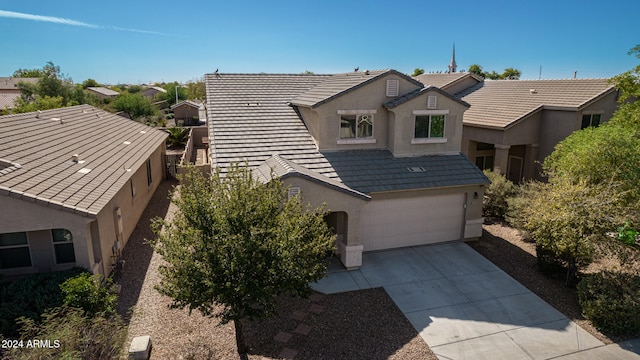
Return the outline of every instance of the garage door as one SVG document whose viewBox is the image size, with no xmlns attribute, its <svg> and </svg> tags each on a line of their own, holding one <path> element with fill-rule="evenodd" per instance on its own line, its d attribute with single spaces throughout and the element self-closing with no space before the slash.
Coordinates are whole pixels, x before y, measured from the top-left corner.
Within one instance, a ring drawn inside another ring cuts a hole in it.
<svg viewBox="0 0 640 360">
<path fill-rule="evenodd" d="M 445 195 L 402 199 L 380 200 L 374 200 L 364 206 L 361 212 L 361 237 L 365 252 L 367 251 L 427 244 L 461 239 L 464 217 L 464 194 Z"/>
</svg>

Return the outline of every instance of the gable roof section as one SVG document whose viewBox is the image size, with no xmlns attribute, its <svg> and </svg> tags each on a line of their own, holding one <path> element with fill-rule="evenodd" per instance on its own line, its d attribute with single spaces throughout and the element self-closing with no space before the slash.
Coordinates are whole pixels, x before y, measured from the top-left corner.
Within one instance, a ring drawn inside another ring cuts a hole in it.
<svg viewBox="0 0 640 360">
<path fill-rule="evenodd" d="M 12 196 L 53 206 L 86 216 L 95 216 L 125 184 L 135 172 L 163 142 L 168 135 L 164 132 L 87 105 L 80 105 L 71 107 L 0 117 L 0 158 L 5 165 L 12 164 L 0 172 L 0 194 Z M 72 162 L 73 154 L 78 154 L 81 163 Z M 78 172 L 82 169 L 90 169 L 88 173 Z"/>
<path fill-rule="evenodd" d="M 329 75 L 293 74 L 206 74 L 205 79 L 209 124 L 210 154 L 213 167 L 219 166 L 224 174 L 231 164 L 246 161 L 250 167 L 256 167 L 273 155 L 277 154 L 286 159 L 329 177 L 336 177 L 335 173 L 322 154 L 318 151 L 314 141 L 302 120 L 294 108 L 288 105 L 290 100 L 327 79 Z"/>
<path fill-rule="evenodd" d="M 87 89 L 96 93 L 106 96 L 116 96 L 120 94 L 119 92 L 103 87 L 87 87 Z"/>
<path fill-rule="evenodd" d="M 337 74 L 332 76 L 316 86 L 295 97 L 290 101 L 292 105 L 308 107 L 314 108 L 333 99 L 344 95 L 380 78 L 390 74 L 394 74 L 404 78 L 422 88 L 422 83 L 395 70 L 373 70 L 375 71 L 356 72 Z"/>
<path fill-rule="evenodd" d="M 488 185 L 489 181 L 483 173 L 462 154 L 448 155 L 436 155 L 412 157 L 394 157 L 389 150 L 356 150 L 348 151 L 325 152 L 325 156 L 329 161 L 344 184 L 353 189 L 366 194 L 378 192 L 416 189 L 484 184 Z M 416 170 L 410 172 L 410 168 Z"/>
<path fill-rule="evenodd" d="M 279 155 L 274 155 L 268 159 L 259 166 L 253 170 L 254 177 L 262 182 L 267 182 L 271 180 L 272 176 L 282 179 L 290 177 L 299 177 L 312 182 L 319 184 L 328 188 L 348 194 L 364 200 L 370 200 L 370 196 L 352 189 L 337 180 L 326 177 L 280 157 Z"/>
<path fill-rule="evenodd" d="M 472 106 L 464 114 L 464 125 L 502 129 L 509 128 L 525 117 L 543 109 L 578 111 L 604 95 L 615 91 L 613 85 L 609 84 L 607 79 L 569 79 L 565 80 L 487 80 L 475 86 L 456 94 Z"/>
<path fill-rule="evenodd" d="M 184 100 L 180 102 L 176 104 L 175 104 L 170 107 L 172 110 L 179 107 L 184 106 L 195 107 L 193 108 L 199 109 L 203 102 L 202 100 Z"/>
<path fill-rule="evenodd" d="M 20 99 L 21 94 L 17 92 L 4 92 L 0 90 L 0 109 L 11 109 L 15 106 L 15 102 L 19 97 Z"/>
<path fill-rule="evenodd" d="M 437 87 L 429 86 L 429 87 L 417 89 L 411 92 L 391 100 L 382 105 L 388 109 L 392 109 L 404 103 L 431 91 L 434 91 L 452 100 L 457 102 L 466 107 L 471 107 L 468 103 L 456 97 Z"/>
<path fill-rule="evenodd" d="M 458 73 L 436 73 L 422 74 L 413 78 L 422 83 L 426 86 L 434 86 L 445 90 L 455 84 L 462 81 L 467 78 L 472 78 L 479 82 L 485 81 L 483 78 L 475 74 L 467 72 L 462 72 Z"/>
</svg>

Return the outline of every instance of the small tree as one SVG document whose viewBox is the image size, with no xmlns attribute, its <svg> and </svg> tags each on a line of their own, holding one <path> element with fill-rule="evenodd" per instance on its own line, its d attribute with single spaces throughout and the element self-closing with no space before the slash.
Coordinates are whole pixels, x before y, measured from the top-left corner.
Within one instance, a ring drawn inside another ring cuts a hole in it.
<svg viewBox="0 0 640 360">
<path fill-rule="evenodd" d="M 517 186 L 512 182 L 502 175 L 489 170 L 483 170 L 484 174 L 488 177 L 491 182 L 486 188 L 483 201 L 483 216 L 494 217 L 504 219 L 508 209 L 508 200 L 517 195 Z"/>
<path fill-rule="evenodd" d="M 115 110 L 127 113 L 133 120 L 144 116 L 153 116 L 157 111 L 152 104 L 149 99 L 139 94 L 132 94 L 124 93 L 119 95 L 111 104 L 111 105 Z"/>
<path fill-rule="evenodd" d="M 188 140 L 189 136 L 189 129 L 182 127 L 178 126 L 176 127 L 168 128 L 166 131 L 170 134 L 166 141 L 168 148 L 177 148 L 184 147 Z"/>
<path fill-rule="evenodd" d="M 323 219 L 325 213 L 321 207 L 312 211 L 303 209 L 299 196 L 287 199 L 287 190 L 277 178 L 265 184 L 253 179 L 250 169 L 233 166 L 224 177 L 219 171 L 208 179 L 192 168 L 185 178 L 187 185 L 181 187 L 179 197 L 174 199 L 179 211 L 171 223 L 157 218 L 152 226 L 158 238 L 150 241 L 153 247 L 168 264 L 160 267 L 161 282 L 156 288 L 163 294 L 173 298 L 172 308 L 198 309 L 204 315 L 220 318 L 222 324 L 234 321 L 238 354 L 243 354 L 247 351 L 242 331 L 242 321 L 265 318 L 275 313 L 275 297 L 280 294 L 310 295 L 310 283 L 323 277 L 326 271 L 325 254 L 333 249 L 333 237 Z"/>
<path fill-rule="evenodd" d="M 424 69 L 419 68 L 415 68 L 414 71 L 411 76 L 413 77 L 418 76 L 425 73 Z"/>
</svg>

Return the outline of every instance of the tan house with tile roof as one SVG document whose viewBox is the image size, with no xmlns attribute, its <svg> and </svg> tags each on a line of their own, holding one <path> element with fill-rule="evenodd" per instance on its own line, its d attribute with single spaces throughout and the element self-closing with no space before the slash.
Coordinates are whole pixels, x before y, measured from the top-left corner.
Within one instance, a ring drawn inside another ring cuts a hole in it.
<svg viewBox="0 0 640 360">
<path fill-rule="evenodd" d="M 209 130 L 209 152 L 213 169 L 218 167 L 224 172 L 234 162 L 247 162 L 258 179 L 269 181 L 272 172 L 290 186 L 290 195 L 300 194 L 304 202 L 316 207 L 324 203 L 332 211 L 326 219 L 337 235 L 337 252 L 346 268 L 358 268 L 362 263 L 362 253 L 368 251 L 480 237 L 482 229 L 481 201 L 487 178 L 460 152 L 463 115 L 470 105 L 436 87 L 425 87 L 422 83 L 394 70 L 379 70 L 330 75 L 298 74 L 209 74 L 205 76 Z"/>
<path fill-rule="evenodd" d="M 606 79 L 528 80 L 483 80 L 470 73 L 458 73 L 456 74 L 424 74 L 416 78 L 425 84 L 440 83 L 442 89 L 453 94 L 471 105 L 464 117 L 464 126 L 462 144 L 462 151 L 482 169 L 492 169 L 506 175 L 511 181 L 518 182 L 526 179 L 539 178 L 541 170 L 540 163 L 553 152 L 556 145 L 573 132 L 587 126 L 593 126 L 608 120 L 616 109 L 618 93 Z M 464 82 L 470 86 L 461 90 L 459 86 L 451 86 Z"/>
<path fill-rule="evenodd" d="M 15 105 L 15 101 L 20 97 L 21 93 L 18 85 L 20 82 L 24 82 L 34 84 L 38 82 L 39 78 L 26 78 L 4 77 L 0 77 L 0 110 L 11 110 Z"/>
<path fill-rule="evenodd" d="M 122 251 L 155 190 L 164 177 L 164 161 L 166 133 L 88 105 L 82 105 L 38 112 L 0 116 L 0 274 L 10 276 L 67 269 L 74 266 L 82 266 L 97 274 L 108 275 L 117 263 Z"/>
</svg>

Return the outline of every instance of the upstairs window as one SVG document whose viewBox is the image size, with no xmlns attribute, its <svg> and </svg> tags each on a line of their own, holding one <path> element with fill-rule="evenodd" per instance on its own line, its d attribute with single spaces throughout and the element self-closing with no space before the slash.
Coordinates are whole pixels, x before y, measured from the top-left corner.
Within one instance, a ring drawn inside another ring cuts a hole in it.
<svg viewBox="0 0 640 360">
<path fill-rule="evenodd" d="M 340 130 L 340 139 L 354 139 L 371 138 L 373 135 L 373 114 L 364 114 L 362 115 L 341 115 Z"/>
<path fill-rule="evenodd" d="M 53 242 L 56 261 L 57 264 L 72 263 L 76 262 L 75 255 L 73 244 L 73 239 L 72 235 L 70 231 L 66 229 L 52 229 L 52 236 Z"/>
<path fill-rule="evenodd" d="M 151 159 L 147 159 L 146 163 L 146 167 L 147 177 L 148 186 L 152 186 L 151 185 L 153 181 L 152 176 L 152 172 Z"/>
<path fill-rule="evenodd" d="M 582 120 L 581 129 L 584 129 L 588 127 L 596 127 L 600 125 L 601 115 L 602 114 L 585 114 L 582 116 Z"/>
<path fill-rule="evenodd" d="M 423 138 L 444 138 L 445 134 L 445 115 L 419 115 L 415 117 L 415 127 L 414 136 L 416 139 Z"/>
<path fill-rule="evenodd" d="M 29 247 L 27 232 L 16 232 L 14 233 L 8 233 L 0 234 L 0 269 L 7 269 L 24 267 L 28 267 L 32 266 Z"/>
</svg>

